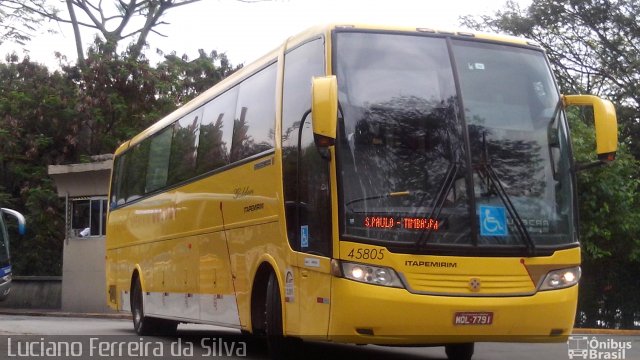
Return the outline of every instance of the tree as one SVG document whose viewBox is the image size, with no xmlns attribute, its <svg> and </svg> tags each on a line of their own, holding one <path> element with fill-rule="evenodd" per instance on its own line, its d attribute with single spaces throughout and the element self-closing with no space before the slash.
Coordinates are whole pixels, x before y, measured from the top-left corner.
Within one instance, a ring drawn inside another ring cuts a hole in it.
<svg viewBox="0 0 640 360">
<path fill-rule="evenodd" d="M 74 0 L 59 0 L 58 4 L 66 4 L 66 11 L 50 5 L 52 0 L 1 0 L 0 5 L 0 40 L 12 40 L 25 44 L 44 18 L 72 24 L 75 31 L 79 62 L 62 66 L 61 70 L 52 73 L 45 67 L 13 55 L 8 56 L 5 63 L 0 63 L 0 181 L 0 199 L 4 205 L 18 209 L 29 217 L 28 236 L 12 244 L 15 273 L 21 275 L 60 275 L 62 271 L 62 241 L 65 237 L 64 208 L 47 173 L 47 165 L 81 162 L 93 155 L 113 152 L 118 145 L 181 105 L 193 98 L 239 68 L 232 66 L 224 53 L 200 51 L 196 59 L 170 54 L 156 67 L 151 66 L 143 54 L 147 36 L 163 23 L 162 17 L 169 9 L 193 3 L 199 0 L 133 0 L 113 1 L 113 8 L 102 8 L 104 1 Z M 82 26 L 92 28 L 101 34 L 85 52 L 79 30 Z M 125 39 L 132 41 L 127 51 L 118 52 L 118 46 Z M 139 28 L 131 27 L 135 16 L 145 21 Z"/>
<path fill-rule="evenodd" d="M 182 105 L 197 95 L 203 92 L 235 71 L 241 68 L 241 66 L 233 67 L 224 53 L 220 54 L 215 50 L 208 53 L 201 49 L 199 49 L 197 58 L 191 61 L 187 55 L 178 56 L 174 53 L 165 56 L 165 61 L 157 65 L 157 70 L 164 81 L 165 87 L 158 88 L 158 95 L 162 97 L 170 97 L 176 105 Z"/>
<path fill-rule="evenodd" d="M 101 36 L 102 52 L 106 54 L 115 54 L 121 41 L 127 39 L 132 39 L 128 52 L 130 58 L 137 59 L 141 56 L 149 34 L 153 32 L 160 34 L 156 27 L 167 23 L 161 20 L 164 14 L 171 9 L 194 3 L 201 0 L 130 0 L 114 1 L 109 5 L 103 4 L 103 1 L 80 0 L 58 0 L 65 5 L 65 11 L 51 5 L 45 0 L 6 0 L 2 2 L 15 7 L 20 7 L 30 14 L 36 14 L 44 18 L 71 25 L 74 31 L 78 64 L 83 65 L 85 57 L 81 31 L 81 27 L 89 28 L 98 32 Z M 145 20 L 141 26 L 132 25 L 134 17 L 141 17 Z"/>
<path fill-rule="evenodd" d="M 2 1 L 0 4 L 0 45 L 5 41 L 12 41 L 24 46 L 31 38 L 33 33 L 40 24 L 42 19 L 36 14 L 29 11 L 21 5 L 14 2 Z"/>
<path fill-rule="evenodd" d="M 171 56 L 155 68 L 149 65 L 147 60 L 105 56 L 92 47 L 88 52 L 84 72 L 76 65 L 63 67 L 61 71 L 50 73 L 46 67 L 13 55 L 0 65 L 0 179 L 0 198 L 5 206 L 9 205 L 23 212 L 30 219 L 27 237 L 12 244 L 16 273 L 22 275 L 59 275 L 61 271 L 61 250 L 64 237 L 64 208 L 47 173 L 47 165 L 81 162 L 93 155 L 113 152 L 118 145 L 230 74 L 235 70 L 222 53 L 200 51 L 201 56 L 191 62 L 186 56 L 179 57 Z"/>
<path fill-rule="evenodd" d="M 581 172 L 578 176 L 580 223 L 580 236 L 584 252 L 583 267 L 584 278 L 581 282 L 581 293 L 579 305 L 578 325 L 589 327 L 624 328 L 634 328 L 636 319 L 640 316 L 640 281 L 635 274 L 640 264 L 640 179 L 640 164 L 630 153 L 627 145 L 623 143 L 618 150 L 617 159 L 610 166 Z M 574 153 L 578 163 L 588 163 L 595 160 L 593 149 L 595 130 L 589 121 L 581 120 L 574 111 L 570 114 Z"/>
<path fill-rule="evenodd" d="M 181 105 L 190 100 L 236 70 L 229 62 L 225 55 L 212 51 L 207 56 L 205 51 L 199 50 L 200 56 L 191 62 L 186 55 L 179 57 L 172 55 L 168 57 L 154 69 L 146 59 L 135 59 L 119 55 L 104 55 L 97 49 L 99 44 L 89 50 L 83 71 L 77 66 L 63 67 L 64 71 L 76 82 L 81 95 L 77 107 L 82 137 L 78 139 L 78 146 L 82 154 L 93 155 L 113 152 L 118 145 Z"/>
<path fill-rule="evenodd" d="M 76 160 L 78 155 L 75 144 L 79 129 L 75 122 L 75 105 L 77 101 L 77 92 L 73 84 L 61 73 L 50 74 L 46 67 L 33 63 L 27 59 L 20 60 L 15 56 L 8 58 L 8 63 L 0 65 L 0 147 L 1 199 L 10 198 L 14 202 L 10 205 L 28 215 L 29 223 L 27 237 L 16 242 L 14 237 L 11 244 L 17 274 L 28 275 L 45 274 L 58 275 L 62 272 L 61 258 L 62 240 L 64 236 L 64 209 L 47 174 L 47 165 L 65 160 Z"/>
<path fill-rule="evenodd" d="M 467 16 L 461 18 L 463 24 L 472 28 L 503 32 L 526 37 L 536 41 L 544 47 L 547 52 L 562 91 L 566 93 L 589 93 L 607 97 L 617 105 L 619 119 L 622 126 L 621 131 L 622 139 L 629 144 L 630 150 L 636 158 L 640 158 L 640 85 L 640 74 L 637 70 L 640 66 L 640 24 L 637 20 L 640 15 L 640 0 L 574 0 L 570 1 L 550 0 L 534 0 L 530 6 L 523 9 L 516 2 L 508 1 L 505 9 L 494 14 L 479 17 Z"/>
</svg>

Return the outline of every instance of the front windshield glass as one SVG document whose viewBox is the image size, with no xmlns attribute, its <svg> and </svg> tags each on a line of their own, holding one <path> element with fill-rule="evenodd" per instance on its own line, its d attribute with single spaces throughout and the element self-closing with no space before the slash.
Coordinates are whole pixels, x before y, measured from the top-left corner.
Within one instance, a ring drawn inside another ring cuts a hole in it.
<svg viewBox="0 0 640 360">
<path fill-rule="evenodd" d="M 335 72 L 338 78 L 341 116 L 337 153 L 340 176 L 340 214 L 343 237 L 352 240 L 376 243 L 415 246 L 419 249 L 431 246 L 477 246 L 524 247 L 528 241 L 538 245 L 554 245 L 573 242 L 572 193 L 565 122 L 558 108 L 559 97 L 543 54 L 536 50 L 466 41 L 452 41 L 439 37 L 393 34 L 338 32 L 335 38 Z M 456 75 L 460 92 L 456 92 Z"/>
<path fill-rule="evenodd" d="M 509 207 L 500 196 L 501 192 L 513 205 L 512 210 L 521 218 L 521 223 L 536 245 L 550 245 L 574 242 L 576 238 L 570 232 L 570 226 L 573 222 L 571 201 L 573 193 L 570 176 L 566 128 L 560 110 L 560 99 L 544 56 L 541 52 L 522 48 L 465 41 L 453 41 L 453 53 L 456 61 L 470 142 L 470 150 L 474 172 L 474 188 L 481 243 L 498 245 L 522 244 L 523 240 L 516 228 L 514 214 L 509 214 Z M 495 179 L 491 181 L 489 172 L 493 172 Z M 499 229 L 504 221 L 508 226 Z"/>
</svg>

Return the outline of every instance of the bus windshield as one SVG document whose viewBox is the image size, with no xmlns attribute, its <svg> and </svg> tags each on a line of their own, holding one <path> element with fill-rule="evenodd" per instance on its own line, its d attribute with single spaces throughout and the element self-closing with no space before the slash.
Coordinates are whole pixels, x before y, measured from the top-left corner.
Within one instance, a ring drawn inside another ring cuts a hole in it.
<svg viewBox="0 0 640 360">
<path fill-rule="evenodd" d="M 340 225 L 344 239 L 384 245 L 409 246 L 417 249 L 442 248 L 468 252 L 470 246 L 488 249 L 555 248 L 575 243 L 574 192 L 570 167 L 567 127 L 557 90 L 543 52 L 538 49 L 440 37 L 345 31 L 336 33 L 334 69 L 338 78 L 341 118 L 337 152 L 340 180 Z"/>
</svg>

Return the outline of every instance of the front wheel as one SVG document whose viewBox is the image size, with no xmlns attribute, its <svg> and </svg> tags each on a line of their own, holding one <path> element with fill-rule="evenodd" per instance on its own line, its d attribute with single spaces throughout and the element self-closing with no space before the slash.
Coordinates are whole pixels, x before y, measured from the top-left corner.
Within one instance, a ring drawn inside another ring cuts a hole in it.
<svg viewBox="0 0 640 360">
<path fill-rule="evenodd" d="M 474 351 L 474 343 L 465 343 L 461 344 L 451 344 L 445 346 L 445 352 L 447 356 L 448 360 L 469 360 L 472 358 Z"/>
<path fill-rule="evenodd" d="M 284 342 L 282 322 L 282 307 L 280 299 L 280 292 L 277 279 L 274 273 L 271 273 L 269 277 L 267 285 L 266 298 L 265 329 L 269 354 L 274 359 L 283 357 L 284 346 Z"/>
<path fill-rule="evenodd" d="M 282 304 L 280 296 L 280 291 L 277 279 L 274 273 L 271 273 L 268 280 L 266 295 L 266 308 L 265 325 L 267 345 L 270 358 L 274 359 L 294 359 L 298 358 L 299 350 L 302 345 L 302 341 L 298 338 L 284 337 L 282 313 Z"/>
</svg>

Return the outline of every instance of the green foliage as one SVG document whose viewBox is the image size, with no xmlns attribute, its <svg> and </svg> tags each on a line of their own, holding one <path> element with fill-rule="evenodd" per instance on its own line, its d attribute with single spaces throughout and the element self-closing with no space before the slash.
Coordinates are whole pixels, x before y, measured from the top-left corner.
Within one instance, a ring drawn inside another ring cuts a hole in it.
<svg viewBox="0 0 640 360">
<path fill-rule="evenodd" d="M 28 215 L 29 221 L 29 232 L 23 240 L 13 236 L 12 247 L 17 273 L 26 275 L 37 274 L 50 274 L 57 275 L 61 273 L 62 232 L 64 228 L 64 210 L 46 173 L 46 165 L 66 160 L 74 161 L 77 154 L 75 150 L 74 139 L 77 135 L 77 130 L 74 126 L 74 117 L 75 91 L 61 73 L 50 74 L 47 69 L 26 59 L 20 61 L 13 55 L 6 64 L 0 64 L 0 157 L 2 187 L 4 191 L 3 197 L 14 199 L 8 204 Z"/>
<path fill-rule="evenodd" d="M 626 145 L 621 143 L 616 161 L 607 166 L 580 172 L 578 176 L 579 201 L 581 221 L 580 236 L 584 252 L 582 268 L 584 276 L 582 281 L 577 324 L 581 326 L 613 328 L 635 328 L 634 320 L 640 312 L 640 282 L 632 269 L 640 267 L 640 207 L 638 194 L 640 187 L 640 164 L 630 153 Z M 574 152 L 578 163 L 588 163 L 594 161 L 594 128 L 576 117 L 570 117 L 573 138 Z"/>
<path fill-rule="evenodd" d="M 199 57 L 191 61 L 186 55 L 179 57 L 174 53 L 165 56 L 165 61 L 157 66 L 163 84 L 158 88 L 159 95 L 174 99 L 175 103 L 180 105 L 186 102 L 240 68 L 240 67 L 233 68 L 229 62 L 225 54 L 218 54 L 216 50 L 207 54 L 203 49 L 199 49 Z"/>
<path fill-rule="evenodd" d="M 147 60 L 100 51 L 102 44 L 98 40 L 88 53 L 82 69 L 76 65 L 64 66 L 61 71 L 51 72 L 45 67 L 14 55 L 7 56 L 7 63 L 0 63 L 0 200 L 2 204 L 19 210 L 28 218 L 28 233 L 23 239 L 14 235 L 11 243 L 15 273 L 19 275 L 60 275 L 62 271 L 62 247 L 65 236 L 64 221 L 64 201 L 58 197 L 55 187 L 47 174 L 47 166 L 83 162 L 93 155 L 113 152 L 117 146 L 154 122 L 216 83 L 234 71 L 224 54 L 200 52 L 200 57 L 193 61 L 172 56 L 156 67 L 150 66 Z"/>
</svg>

